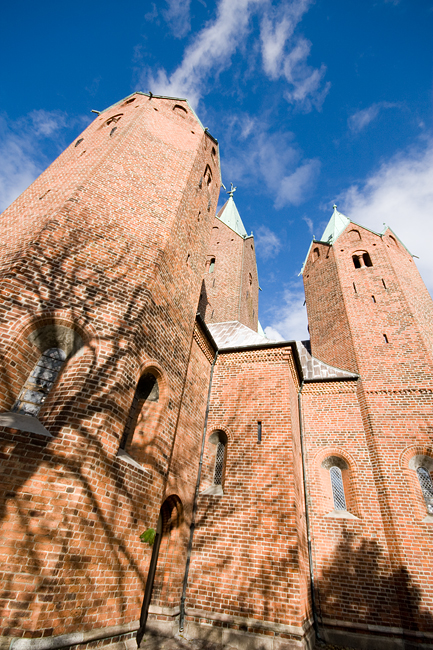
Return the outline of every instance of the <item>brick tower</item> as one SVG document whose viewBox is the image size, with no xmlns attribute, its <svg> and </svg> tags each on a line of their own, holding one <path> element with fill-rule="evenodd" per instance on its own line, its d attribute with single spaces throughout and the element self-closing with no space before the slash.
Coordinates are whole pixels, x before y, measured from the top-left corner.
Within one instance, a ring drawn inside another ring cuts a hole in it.
<svg viewBox="0 0 433 650">
<path fill-rule="evenodd" d="M 139 534 L 159 525 L 168 565 L 159 565 L 155 577 L 154 606 L 169 606 L 180 599 L 182 540 L 194 490 L 199 442 L 204 415 L 211 351 L 195 321 L 207 251 L 220 188 L 219 159 L 216 140 L 204 129 L 186 100 L 136 93 L 102 112 L 74 143 L 3 213 L 0 269 L 2 305 L 0 328 L 1 353 L 0 426 L 2 445 L 2 634 L 9 638 L 70 634 L 115 625 L 118 641 L 138 621 L 152 549 L 140 542 Z M 180 555 L 172 552 L 175 536 Z"/>
<path fill-rule="evenodd" d="M 148 626 L 169 636 L 178 632 L 250 650 L 313 650 L 316 636 L 362 650 L 433 649 L 433 572 L 431 554 L 433 514 L 433 307 L 409 252 L 389 228 L 380 235 L 354 223 L 335 209 L 321 240 L 312 243 L 303 271 L 312 342 L 270 341 L 257 331 L 258 283 L 253 236 L 248 237 L 233 199 L 233 191 L 216 217 L 220 181 L 218 142 L 204 129 L 186 100 L 136 93 L 101 113 L 85 131 L 3 214 L 0 259 L 0 448 L 1 649 L 36 650 L 103 645 L 133 650 Z"/>
<path fill-rule="evenodd" d="M 259 287 L 253 235 L 248 236 L 233 198 L 234 188 L 229 192 L 229 198 L 218 213 L 214 220 L 200 299 L 199 311 L 206 322 L 211 323 L 238 321 L 257 332 L 258 326 L 258 297 Z"/>
<path fill-rule="evenodd" d="M 359 631 L 368 624 L 371 633 L 388 634 L 395 628 L 413 643 L 432 631 L 433 567 L 431 559 L 433 496 L 430 473 L 433 467 L 433 365 L 432 344 L 433 304 L 409 252 L 389 227 L 379 234 L 350 221 L 334 207 L 334 213 L 320 241 L 313 241 L 303 270 L 312 352 L 320 360 L 358 374 L 358 381 L 339 385 L 339 390 L 324 385 L 316 388 L 306 387 L 304 398 L 305 422 L 312 507 L 313 534 L 315 538 L 323 618 L 340 622 L 340 629 Z M 336 502 L 337 487 L 346 497 L 346 508 Z"/>
</svg>

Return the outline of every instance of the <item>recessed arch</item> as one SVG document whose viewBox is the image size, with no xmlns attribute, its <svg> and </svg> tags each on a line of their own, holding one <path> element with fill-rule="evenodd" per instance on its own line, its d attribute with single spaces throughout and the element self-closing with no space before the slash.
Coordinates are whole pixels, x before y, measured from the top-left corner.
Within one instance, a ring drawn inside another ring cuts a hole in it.
<svg viewBox="0 0 433 650">
<path fill-rule="evenodd" d="M 179 104 L 175 104 L 173 107 L 173 111 L 177 114 L 184 118 L 185 118 L 188 113 L 187 109 L 183 106 Z"/>
<path fill-rule="evenodd" d="M 357 241 L 361 240 L 361 235 L 359 230 L 355 229 L 351 229 L 348 233 L 348 235 L 351 241 Z"/>
<path fill-rule="evenodd" d="M 111 117 L 106 120 L 105 125 L 108 126 L 117 123 L 123 116 L 122 112 Z"/>
</svg>

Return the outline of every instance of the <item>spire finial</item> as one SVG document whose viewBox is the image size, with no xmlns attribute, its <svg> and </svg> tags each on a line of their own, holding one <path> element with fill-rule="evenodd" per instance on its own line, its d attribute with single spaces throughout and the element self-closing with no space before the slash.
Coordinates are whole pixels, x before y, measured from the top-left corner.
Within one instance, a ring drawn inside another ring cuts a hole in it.
<svg viewBox="0 0 433 650">
<path fill-rule="evenodd" d="M 337 206 L 335 203 L 333 206 L 334 211 L 335 210 L 337 210 Z"/>
<path fill-rule="evenodd" d="M 237 188 L 232 184 L 234 183 L 230 183 L 231 187 L 230 191 L 227 191 L 227 194 L 229 194 L 229 197 L 232 198 L 233 198 L 233 195 Z"/>
</svg>

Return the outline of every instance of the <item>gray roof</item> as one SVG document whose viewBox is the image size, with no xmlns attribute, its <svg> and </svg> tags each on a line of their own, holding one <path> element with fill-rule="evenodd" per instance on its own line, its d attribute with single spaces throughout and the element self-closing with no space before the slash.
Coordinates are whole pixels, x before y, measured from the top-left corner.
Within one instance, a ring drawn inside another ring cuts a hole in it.
<svg viewBox="0 0 433 650">
<path fill-rule="evenodd" d="M 319 360 L 311 355 L 310 341 L 296 341 L 296 345 L 298 352 L 303 373 L 303 377 L 305 381 L 311 381 L 325 379 L 356 379 L 359 375 L 329 365 Z"/>
<path fill-rule="evenodd" d="M 242 347 L 254 345 L 260 345 L 272 342 L 271 341 L 238 321 L 229 321 L 220 323 L 208 324 L 208 328 L 212 335 L 219 349 L 238 347 Z"/>
<path fill-rule="evenodd" d="M 311 355 L 310 341 L 282 341 L 270 340 L 237 321 L 231 321 L 229 322 L 216 323 L 207 325 L 212 336 L 220 351 L 227 349 L 238 348 L 253 346 L 262 346 L 266 347 L 267 344 L 282 344 L 286 343 L 291 345 L 295 344 L 297 349 L 302 370 L 303 379 L 306 381 L 315 381 L 329 379 L 356 379 L 359 375 L 329 365 L 317 359 Z"/>
<path fill-rule="evenodd" d="M 218 218 L 235 232 L 243 238 L 247 237 L 247 233 L 243 224 L 242 220 L 238 211 L 236 205 L 232 196 L 230 196 L 217 215 L 217 219 Z"/>
</svg>

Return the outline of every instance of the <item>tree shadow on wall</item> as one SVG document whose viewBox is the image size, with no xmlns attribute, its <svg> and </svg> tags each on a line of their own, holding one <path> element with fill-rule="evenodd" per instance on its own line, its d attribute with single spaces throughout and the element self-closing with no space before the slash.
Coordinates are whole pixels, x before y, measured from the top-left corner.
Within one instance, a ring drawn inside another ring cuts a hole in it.
<svg viewBox="0 0 433 650">
<path fill-rule="evenodd" d="M 67 631 L 93 627 L 100 616 L 111 625 L 130 619 L 133 611 L 138 618 L 151 550 L 139 542 L 139 534 L 147 527 L 156 525 L 167 467 L 162 470 L 153 500 L 135 487 L 130 468 L 115 458 L 128 407 L 128 395 L 133 396 L 136 379 L 134 372 L 143 349 L 150 358 L 160 359 L 161 338 L 174 343 L 163 305 L 156 305 L 152 298 L 152 281 L 145 273 L 139 283 L 130 284 L 130 266 L 142 258 L 143 251 L 131 237 L 128 242 L 115 223 L 106 228 L 102 245 L 102 235 L 95 230 L 92 216 L 83 209 L 78 217 L 62 214 L 61 222 L 53 218 L 34 238 L 24 260 L 19 252 L 9 261 L 7 274 L 2 277 L 21 316 L 28 314 L 28 325 L 39 323 L 43 314 L 66 309 L 71 329 L 94 332 L 99 321 L 98 341 L 100 352 L 92 341 L 85 348 L 84 355 L 72 358 L 54 386 L 39 417 L 54 438 L 23 432 L 11 434 L 8 429 L 0 428 L 1 493 L 0 512 L 6 556 L 3 566 L 0 617 L 8 623 L 2 634 L 38 636 L 61 633 L 52 627 L 52 621 L 67 621 Z M 11 408 L 17 396 L 14 378 L 15 372 L 8 349 L 0 354 L 7 408 Z M 179 381 L 188 358 L 181 341 L 177 341 L 178 352 L 170 361 L 174 386 Z M 147 335 L 148 321 L 159 321 L 162 331 L 159 341 L 149 342 Z M 103 245 L 104 256 L 92 265 L 87 264 L 94 246 Z M 114 323 L 105 329 L 101 328 L 101 314 L 113 314 L 113 300 L 116 304 Z M 30 301 L 20 282 L 28 277 L 32 295 Z M 167 271 L 162 251 L 156 265 Z M 34 365 L 33 361 L 22 374 L 28 376 Z M 116 298 L 109 290 L 110 283 L 116 287 Z M 164 447 L 164 441 L 154 440 L 154 446 Z M 148 489 L 152 490 L 152 477 L 147 477 Z M 80 226 L 71 227 L 72 220 Z"/>
<path fill-rule="evenodd" d="M 431 612 L 423 606 L 422 593 L 405 566 L 392 569 L 382 547 L 378 541 L 360 536 L 345 526 L 341 534 L 341 538 L 331 556 L 322 563 L 324 567 L 320 575 L 316 576 L 316 596 L 320 619 L 340 620 L 353 624 L 354 629 L 359 623 L 367 633 L 366 625 L 370 625 L 403 628 L 403 637 L 407 650 L 417 647 L 411 644 L 416 640 L 409 632 L 433 632 L 433 617 Z M 372 630 L 372 634 L 381 634 Z"/>
<path fill-rule="evenodd" d="M 296 525 L 297 510 L 293 493 L 293 468 L 291 462 L 290 446 L 284 436 L 277 436 L 262 449 L 256 446 L 257 431 L 254 427 L 245 435 L 244 404 L 254 404 L 260 399 L 246 372 L 245 376 L 236 375 L 236 389 L 231 388 L 230 400 L 231 410 L 224 404 L 224 388 L 218 384 L 213 408 L 219 418 L 223 412 L 224 427 L 232 431 L 241 430 L 247 439 L 244 446 L 228 440 L 224 484 L 224 496 L 200 495 L 199 499 L 186 609 L 201 610 L 200 617 L 228 614 L 245 618 L 245 623 L 236 622 L 240 633 L 254 634 L 254 647 L 269 648 L 269 636 L 261 643 L 262 621 L 290 623 L 299 618 L 301 595 L 298 577 L 305 559 L 300 548 L 303 544 L 303 534 Z M 278 385 L 278 377 L 274 377 L 275 390 L 285 391 L 286 383 Z M 212 469 L 206 470 L 206 453 L 203 477 L 212 480 Z M 208 639 L 214 639 L 216 628 L 209 625 Z M 208 427 L 208 437 L 215 422 L 212 418 Z M 274 461 L 277 457 L 285 460 L 280 465 Z M 261 388 L 264 400 L 267 390 Z M 287 641 L 287 647 L 293 647 L 293 642 Z M 209 453 L 209 463 L 214 457 Z"/>
</svg>

